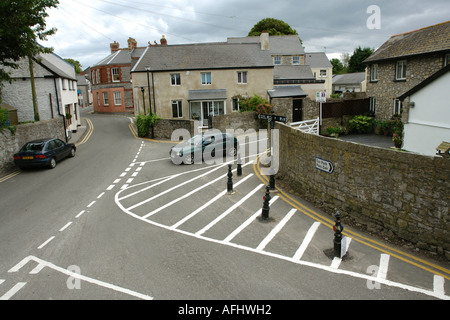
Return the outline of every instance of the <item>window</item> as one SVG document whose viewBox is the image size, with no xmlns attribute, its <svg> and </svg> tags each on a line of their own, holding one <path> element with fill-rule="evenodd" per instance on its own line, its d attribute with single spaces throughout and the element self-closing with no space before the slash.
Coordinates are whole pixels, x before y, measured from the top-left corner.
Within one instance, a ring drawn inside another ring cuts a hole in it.
<svg viewBox="0 0 450 320">
<path fill-rule="evenodd" d="M 393 115 L 400 115 L 402 110 L 402 102 L 398 99 L 394 99 Z"/>
<path fill-rule="evenodd" d="M 444 66 L 448 66 L 446 65 L 450 64 L 450 53 L 449 53 L 445 55 L 444 60 Z"/>
<path fill-rule="evenodd" d="M 98 91 L 97 94 L 97 106 L 100 106 L 100 95 Z"/>
<path fill-rule="evenodd" d="M 243 71 L 245 72 L 237 72 L 238 78 L 238 84 L 247 84 L 247 71 Z"/>
<path fill-rule="evenodd" d="M 121 93 L 120 91 L 116 91 L 115 93 L 114 91 L 114 104 L 117 105 L 122 105 L 122 100 Z"/>
<path fill-rule="evenodd" d="M 376 98 L 374 97 L 370 97 L 370 110 L 374 115 L 376 112 Z"/>
<path fill-rule="evenodd" d="M 107 92 L 103 92 L 103 101 L 105 106 L 108 106 L 109 104 L 108 98 L 108 94 Z"/>
<path fill-rule="evenodd" d="M 300 56 L 293 56 L 293 65 L 300 65 Z"/>
<path fill-rule="evenodd" d="M 239 98 L 233 98 L 232 101 L 232 111 L 235 112 L 240 110 L 239 100 L 240 102 Z"/>
<path fill-rule="evenodd" d="M 377 81 L 378 81 L 378 66 L 377 64 L 373 64 L 370 69 L 370 81 L 374 82 Z"/>
<path fill-rule="evenodd" d="M 326 77 L 327 75 L 327 70 L 325 69 L 321 69 L 320 72 L 320 77 Z"/>
<path fill-rule="evenodd" d="M 181 85 L 181 81 L 180 74 L 178 73 L 176 74 L 172 74 L 170 75 L 171 79 L 171 85 L 175 86 L 176 85 Z"/>
<path fill-rule="evenodd" d="M 181 118 L 183 117 L 182 112 L 182 101 L 178 100 L 174 101 L 172 101 L 172 114 L 173 118 Z"/>
<path fill-rule="evenodd" d="M 207 73 L 201 73 L 202 80 L 202 84 L 205 85 L 211 84 L 211 73 L 209 72 L 205 72 Z"/>
<path fill-rule="evenodd" d="M 401 60 L 403 61 L 398 61 L 396 65 L 396 75 L 395 79 L 398 80 L 406 80 L 406 60 Z"/>
<path fill-rule="evenodd" d="M 281 65 L 281 56 L 276 56 L 272 59 L 274 59 L 274 65 Z"/>
<path fill-rule="evenodd" d="M 66 81 L 65 79 L 61 79 L 62 83 L 62 88 L 63 90 L 67 90 Z"/>
<path fill-rule="evenodd" d="M 115 82 L 120 82 L 120 71 L 118 67 L 116 67 L 111 69 L 112 73 L 112 81 Z"/>
</svg>

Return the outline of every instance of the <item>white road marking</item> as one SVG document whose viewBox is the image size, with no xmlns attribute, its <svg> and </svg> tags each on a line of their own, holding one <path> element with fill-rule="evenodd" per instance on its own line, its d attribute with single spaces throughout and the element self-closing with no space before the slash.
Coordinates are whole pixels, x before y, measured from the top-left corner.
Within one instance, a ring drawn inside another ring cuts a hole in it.
<svg viewBox="0 0 450 320">
<path fill-rule="evenodd" d="M 255 193 L 264 186 L 264 184 L 260 184 L 239 201 L 237 202 L 232 206 L 216 218 L 203 228 L 196 233 L 196 235 L 201 235 L 208 230 L 218 222 L 228 215 L 229 213 L 233 211 L 243 203 Z"/>
<path fill-rule="evenodd" d="M 7 292 L 2 296 L 1 295 L 0 300 L 8 300 L 22 288 L 26 285 L 26 282 L 19 282 L 14 286 Z"/>
<path fill-rule="evenodd" d="M 110 185 L 106 190 L 110 191 L 111 190 L 115 187 L 114 183 L 113 185 Z M 116 179 L 119 180 L 120 182 L 120 179 Z"/>
<path fill-rule="evenodd" d="M 315 233 L 318 229 L 321 223 L 317 221 L 312 224 L 307 233 L 300 246 L 296 252 L 293 257 L 293 259 L 298 260 L 300 260 L 303 254 L 306 250 L 313 237 Z"/>
<path fill-rule="evenodd" d="M 83 210 L 75 217 L 78 218 L 87 211 Z"/>
<path fill-rule="evenodd" d="M 38 249 L 41 249 L 45 246 L 56 237 L 54 236 L 52 236 L 39 246 Z"/>
<path fill-rule="evenodd" d="M 433 290 L 436 294 L 441 295 L 445 295 L 445 291 L 444 286 L 445 281 L 444 277 L 438 275 L 434 275 L 433 280 Z"/>
<path fill-rule="evenodd" d="M 97 198 L 98 199 L 100 199 L 105 193 L 106 192 L 102 192 Z"/>
<path fill-rule="evenodd" d="M 238 234 L 249 225 L 259 216 L 260 216 L 262 212 L 262 208 L 261 208 L 250 217 L 243 223 L 226 237 L 223 241 L 225 242 L 229 242 L 230 241 Z M 270 205 L 272 205 L 278 198 L 279 200 L 279 196 L 275 196 L 269 201 Z"/>
<path fill-rule="evenodd" d="M 92 201 L 89 205 L 87 205 L 88 208 L 95 204 L 96 201 Z"/>
<path fill-rule="evenodd" d="M 294 208 L 289 211 L 283 218 L 271 231 L 258 246 L 256 249 L 258 251 L 262 251 L 265 247 L 275 236 L 284 226 L 295 213 L 298 210 Z"/>
<path fill-rule="evenodd" d="M 380 262 L 377 277 L 379 279 L 386 279 L 387 275 L 388 268 L 389 264 L 390 255 L 386 254 L 381 254 L 380 257 Z"/>
<path fill-rule="evenodd" d="M 65 230 L 67 228 L 73 223 L 71 222 L 69 222 L 59 230 L 61 232 Z"/>
</svg>

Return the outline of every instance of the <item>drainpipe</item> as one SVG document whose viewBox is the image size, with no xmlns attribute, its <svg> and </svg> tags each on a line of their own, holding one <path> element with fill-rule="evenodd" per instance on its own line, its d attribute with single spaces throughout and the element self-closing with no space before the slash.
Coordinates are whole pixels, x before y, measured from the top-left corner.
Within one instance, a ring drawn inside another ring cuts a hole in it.
<svg viewBox="0 0 450 320">
<path fill-rule="evenodd" d="M 56 80 L 56 78 L 54 78 L 54 84 L 56 96 L 56 101 L 57 105 L 58 115 L 62 117 L 63 119 L 64 132 L 66 143 L 68 142 L 67 132 L 66 127 L 66 122 L 65 117 L 62 113 L 61 115 L 60 108 L 59 99 L 57 87 Z"/>
</svg>

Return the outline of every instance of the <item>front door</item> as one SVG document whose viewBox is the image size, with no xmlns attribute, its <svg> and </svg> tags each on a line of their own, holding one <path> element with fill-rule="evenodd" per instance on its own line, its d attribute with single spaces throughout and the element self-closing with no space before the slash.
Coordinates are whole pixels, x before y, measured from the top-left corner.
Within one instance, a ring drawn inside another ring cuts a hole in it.
<svg viewBox="0 0 450 320">
<path fill-rule="evenodd" d="M 303 100 L 299 99 L 293 99 L 293 117 L 292 122 L 298 122 L 303 120 L 302 113 L 302 104 Z"/>
</svg>

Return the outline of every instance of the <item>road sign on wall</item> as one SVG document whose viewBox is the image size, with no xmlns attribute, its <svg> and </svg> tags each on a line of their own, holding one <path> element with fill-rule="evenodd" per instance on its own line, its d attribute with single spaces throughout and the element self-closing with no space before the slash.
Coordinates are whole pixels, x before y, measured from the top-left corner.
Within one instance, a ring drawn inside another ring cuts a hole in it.
<svg viewBox="0 0 450 320">
<path fill-rule="evenodd" d="M 334 172 L 334 167 L 331 161 L 326 160 L 316 157 L 315 160 L 315 168 L 322 171 L 326 172 L 330 174 Z"/>
</svg>

